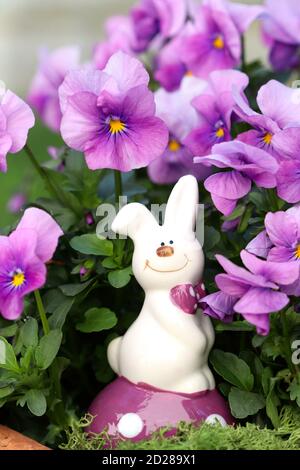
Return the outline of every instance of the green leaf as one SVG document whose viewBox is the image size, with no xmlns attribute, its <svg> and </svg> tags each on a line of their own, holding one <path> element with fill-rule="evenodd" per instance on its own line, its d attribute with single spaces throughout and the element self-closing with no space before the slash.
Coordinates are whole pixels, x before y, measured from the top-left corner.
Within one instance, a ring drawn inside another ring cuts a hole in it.
<svg viewBox="0 0 300 470">
<path fill-rule="evenodd" d="M 35 318 L 29 317 L 23 325 L 22 324 L 21 331 L 21 336 L 23 344 L 26 348 L 30 348 L 31 347 L 33 348 L 37 346 L 38 342 L 38 324 Z"/>
<path fill-rule="evenodd" d="M 220 242 L 220 233 L 213 227 L 205 226 L 204 237 L 204 247 L 205 251 L 209 251 L 214 247 Z"/>
<path fill-rule="evenodd" d="M 52 330 L 49 334 L 42 337 L 38 346 L 35 351 L 35 357 L 36 363 L 39 368 L 43 370 L 47 369 L 52 363 L 56 356 L 59 350 L 61 344 L 62 338 L 62 331 L 58 330 Z"/>
<path fill-rule="evenodd" d="M 297 404 L 300 408 L 300 384 L 297 378 L 295 377 L 292 382 L 288 389 L 290 393 L 290 397 L 292 401 L 296 401 Z M 300 377 L 299 378 L 300 380 Z"/>
<path fill-rule="evenodd" d="M 14 387 L 12 386 L 6 386 L 8 387 L 4 387 L 0 388 L 0 399 L 2 399 L 9 396 L 10 395 L 14 392 Z"/>
<path fill-rule="evenodd" d="M 0 328 L 0 336 L 7 337 L 9 338 L 15 336 L 16 333 L 18 329 L 18 325 L 17 324 L 13 324 L 11 325 L 6 327 Z"/>
<path fill-rule="evenodd" d="M 265 342 L 266 338 L 265 336 L 255 335 L 254 335 L 252 339 L 252 344 L 254 348 L 260 347 L 264 342 Z"/>
<path fill-rule="evenodd" d="M 49 325 L 51 329 L 62 329 L 63 326 L 66 320 L 67 315 L 72 307 L 74 303 L 75 299 L 72 297 L 67 297 L 63 296 L 64 298 L 63 302 L 55 309 L 53 313 L 49 318 Z"/>
<path fill-rule="evenodd" d="M 127 268 L 120 270 L 113 271 L 108 274 L 108 279 L 110 284 L 115 288 L 121 288 L 127 285 L 130 281 L 132 273 L 132 269 L 131 267 L 127 267 Z"/>
<path fill-rule="evenodd" d="M 238 206 L 237 206 L 235 210 L 229 216 L 222 218 L 226 221 L 233 221 L 241 217 L 243 214 L 245 210 L 245 206 L 240 205 Z"/>
<path fill-rule="evenodd" d="M 20 369 L 16 358 L 14 350 L 11 344 L 7 342 L 6 338 L 0 337 L 0 368 L 12 371 L 12 372 L 19 373 Z"/>
<path fill-rule="evenodd" d="M 63 294 L 68 297 L 73 297 L 81 293 L 96 280 L 92 279 L 91 279 L 87 281 L 82 283 L 74 284 L 67 284 L 60 286 L 60 289 Z"/>
<path fill-rule="evenodd" d="M 263 396 L 257 393 L 241 390 L 237 388 L 233 387 L 229 394 L 229 403 L 231 411 L 233 416 L 239 419 L 243 419 L 249 416 L 254 415 L 261 409 L 265 408 L 265 400 Z"/>
<path fill-rule="evenodd" d="M 107 269 L 114 269 L 118 267 L 117 264 L 112 257 L 106 257 L 108 258 L 103 259 L 102 264 L 103 267 Z"/>
<path fill-rule="evenodd" d="M 91 308 L 85 313 L 85 317 L 84 321 L 76 325 L 76 329 L 80 331 L 85 333 L 98 332 L 103 330 L 107 330 L 113 328 L 117 323 L 117 318 L 114 312 L 107 308 Z"/>
<path fill-rule="evenodd" d="M 46 399 L 42 391 L 33 389 L 29 390 L 26 394 L 26 400 L 27 406 L 31 413 L 38 417 L 43 416 L 46 412 L 47 408 L 47 404 Z"/>
<path fill-rule="evenodd" d="M 274 388 L 277 381 L 277 379 L 273 378 L 272 378 L 270 382 L 270 390 L 268 395 L 266 399 L 266 412 L 272 423 L 275 428 L 278 428 L 280 424 L 280 420 L 277 407 L 280 405 L 280 401 L 275 392 Z"/>
<path fill-rule="evenodd" d="M 255 327 L 249 324 L 248 322 L 244 321 L 235 321 L 231 323 L 219 323 L 217 324 L 215 329 L 220 332 L 225 331 L 247 331 L 245 332 L 253 331 Z"/>
<path fill-rule="evenodd" d="M 218 374 L 222 376 L 225 380 L 239 388 L 247 391 L 251 391 L 253 387 L 254 382 L 254 378 L 249 367 L 243 360 L 239 358 L 235 355 L 231 353 L 224 352 L 220 350 L 213 350 L 210 356 L 210 361 Z"/>
<path fill-rule="evenodd" d="M 238 233 L 243 233 L 247 230 L 249 223 L 249 221 L 252 215 L 253 210 L 253 206 L 249 205 L 251 206 L 248 206 L 241 218 L 240 221 L 238 228 Z"/>
<path fill-rule="evenodd" d="M 113 244 L 110 240 L 98 238 L 96 234 L 86 234 L 80 236 L 74 237 L 70 242 L 71 247 L 75 250 L 81 253 L 89 255 L 108 256 L 113 256 Z"/>
<path fill-rule="evenodd" d="M 261 376 L 261 380 L 263 391 L 266 397 L 269 393 L 270 389 L 270 383 L 272 376 L 272 371 L 270 367 L 266 367 L 263 371 Z"/>
</svg>

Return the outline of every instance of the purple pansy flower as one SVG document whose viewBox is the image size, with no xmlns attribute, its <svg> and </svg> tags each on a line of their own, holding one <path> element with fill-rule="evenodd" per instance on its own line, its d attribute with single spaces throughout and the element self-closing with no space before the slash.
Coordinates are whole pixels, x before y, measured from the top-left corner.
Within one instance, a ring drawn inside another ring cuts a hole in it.
<svg viewBox="0 0 300 470">
<path fill-rule="evenodd" d="M 246 74 L 233 70 L 228 70 L 224 71 L 215 71 L 210 74 L 207 87 L 201 94 L 191 102 L 197 111 L 199 116 L 199 123 L 186 138 L 185 143 L 192 153 L 197 156 L 206 155 L 211 151 L 213 145 L 226 141 L 231 140 L 230 129 L 231 131 L 231 118 L 233 110 L 234 102 L 232 91 L 233 86 L 241 92 L 248 86 L 249 80 Z"/>
<path fill-rule="evenodd" d="M 248 144 L 261 148 L 275 156 L 279 160 L 292 157 L 299 140 L 300 126 L 300 111 L 299 100 L 296 94 L 297 90 L 289 87 L 275 80 L 271 80 L 260 88 L 257 97 L 257 102 L 262 114 L 257 113 L 251 109 L 244 95 L 234 91 L 236 103 L 234 110 L 243 120 L 255 128 L 254 129 L 243 133 L 238 136 L 238 139 Z"/>
<path fill-rule="evenodd" d="M 182 79 L 187 75 L 194 75 L 188 69 L 184 61 L 184 56 L 180 53 L 183 42 L 186 36 L 190 35 L 195 30 L 193 25 L 189 20 L 180 33 L 163 46 L 158 53 L 155 59 L 155 68 L 154 77 L 167 91 L 171 92 L 177 90 L 180 86 Z"/>
<path fill-rule="evenodd" d="M 230 215 L 236 207 L 237 201 L 247 195 L 250 192 L 253 181 L 258 187 L 268 188 L 272 188 L 276 186 L 276 174 L 278 170 L 278 164 L 275 158 L 266 152 L 262 150 L 238 141 L 234 141 L 215 145 L 212 149 L 212 155 L 204 157 L 197 157 L 193 160 L 197 163 L 212 165 L 222 169 L 226 169 L 225 172 L 220 172 L 210 176 L 204 183 L 205 188 L 209 191 L 216 208 L 226 216 Z M 232 167 L 232 171 L 226 171 Z"/>
<path fill-rule="evenodd" d="M 61 112 L 59 103 L 58 90 L 68 71 L 78 68 L 80 52 L 78 47 L 65 47 L 57 49 L 50 53 L 45 50 L 41 50 L 38 70 L 32 82 L 28 97 L 28 101 L 37 111 L 42 120 L 48 127 L 54 131 L 59 131 L 61 120 Z"/>
<path fill-rule="evenodd" d="M 11 320 L 17 319 L 23 311 L 24 297 L 31 292 L 43 286 L 46 280 L 46 268 L 45 263 L 50 260 L 57 246 L 58 240 L 63 233 L 57 223 L 45 212 L 39 209 L 31 208 L 26 210 L 16 230 L 9 235 L 0 237 L 0 312 L 4 318 Z"/>
<path fill-rule="evenodd" d="M 179 90 L 175 92 L 169 93 L 162 89 L 155 93 L 155 98 L 157 110 L 157 115 L 167 124 L 169 131 L 169 141 L 168 146 L 164 153 L 157 159 L 150 163 L 148 170 L 149 177 L 154 182 L 160 184 L 166 184 L 175 183 L 180 177 L 188 174 L 192 174 L 198 179 L 203 179 L 211 173 L 210 169 L 201 165 L 195 165 L 193 161 L 193 155 L 185 145 L 184 140 L 187 135 L 195 126 L 198 121 L 196 110 L 191 105 L 191 100 L 200 93 L 207 84 L 200 79 L 192 77 L 185 77 Z"/>
<path fill-rule="evenodd" d="M 280 263 L 295 262 L 299 263 L 300 257 L 300 207 L 296 206 L 289 209 L 285 212 L 281 211 L 274 213 L 267 213 L 265 220 L 265 230 L 247 245 L 246 249 L 251 253 L 255 253 L 259 256 L 266 258 L 270 261 Z M 290 285 L 286 286 L 281 290 L 290 295 L 300 295 L 300 276 Z"/>
<path fill-rule="evenodd" d="M 6 157 L 8 153 L 17 153 L 25 146 L 27 139 L 29 129 L 33 127 L 35 122 L 33 113 L 28 105 L 19 97 L 9 90 L 5 90 L 5 87 L 0 85 L 0 171 L 5 172 L 7 171 L 7 166 Z"/>
<path fill-rule="evenodd" d="M 87 164 L 90 169 L 111 168 L 126 172 L 136 168 L 144 167 L 163 153 L 168 143 L 169 133 L 167 128 L 163 121 L 155 116 L 155 107 L 154 96 L 148 89 L 149 76 L 141 62 L 134 58 L 122 52 L 118 52 L 111 57 L 106 67 L 103 71 L 89 69 L 69 73 L 60 89 L 60 102 L 63 115 L 61 129 L 62 136 L 66 143 L 73 149 L 84 152 Z"/>
<path fill-rule="evenodd" d="M 241 314 L 248 322 L 255 325 L 259 334 L 263 335 L 267 335 L 269 331 L 269 314 L 280 310 L 286 306 L 289 302 L 288 296 L 284 293 L 279 291 L 279 285 L 287 286 L 294 282 L 299 276 L 299 267 L 298 263 L 277 263 L 268 261 L 264 261 L 243 250 L 240 255 L 243 263 L 249 271 L 236 265 L 221 255 L 217 255 L 216 258 L 227 274 L 218 274 L 215 279 L 217 285 L 222 292 L 227 295 L 238 299 L 233 308 L 234 312 Z M 229 301 L 228 303 L 230 310 L 231 315 L 232 307 Z"/>
<path fill-rule="evenodd" d="M 94 47 L 93 56 L 93 63 L 95 67 L 101 70 L 104 69 L 108 61 L 113 54 L 119 51 L 122 51 L 126 53 L 131 54 L 134 48 L 134 44 L 135 40 L 132 22 L 127 16 L 112 16 L 105 24 L 105 30 L 107 38 L 106 40 L 99 43 Z"/>
<path fill-rule="evenodd" d="M 137 52 L 141 52 L 148 48 L 150 43 L 158 34 L 166 39 L 175 36 L 182 28 L 186 19 L 188 11 L 188 4 L 187 0 L 140 0 L 140 3 L 131 10 L 131 17 L 135 35 L 136 43 L 135 48 Z"/>
<path fill-rule="evenodd" d="M 267 38 L 267 42 L 270 46 L 270 61 L 272 65 L 276 70 L 281 71 L 288 70 L 294 68 L 298 68 L 300 64 L 300 30 L 299 26 L 300 18 L 300 4 L 298 0 L 287 0 L 283 1 L 273 0 L 266 0 L 266 13 L 263 24 L 264 34 Z"/>
<path fill-rule="evenodd" d="M 240 64 L 242 51 L 241 42 L 241 36 L 249 26 L 263 11 L 263 7 L 238 4 L 224 0 L 205 0 L 197 12 L 195 22 L 196 32 L 185 39 L 181 52 L 187 66 L 188 70 L 199 76 L 207 77 L 210 72 L 216 70 L 233 68 Z"/>
<path fill-rule="evenodd" d="M 239 298 L 234 296 L 230 296 L 221 291 L 208 295 L 201 299 L 203 309 L 203 313 L 215 319 L 223 321 L 224 323 L 228 323 L 232 322 L 235 313 L 233 308 L 235 304 Z"/>
</svg>

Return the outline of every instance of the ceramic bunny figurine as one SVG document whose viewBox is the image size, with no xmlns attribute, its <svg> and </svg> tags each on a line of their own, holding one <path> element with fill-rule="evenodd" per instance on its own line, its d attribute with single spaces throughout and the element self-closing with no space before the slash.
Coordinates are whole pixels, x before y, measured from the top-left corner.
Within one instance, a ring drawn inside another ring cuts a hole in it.
<svg viewBox="0 0 300 470">
<path fill-rule="evenodd" d="M 226 405 L 220 395 L 216 392 L 214 378 L 207 364 L 208 355 L 214 342 L 214 332 L 209 318 L 203 314 L 199 306 L 203 292 L 202 277 L 204 265 L 204 257 L 201 246 L 195 235 L 195 228 L 198 200 L 198 182 L 193 176 L 185 176 L 178 181 L 169 198 L 166 210 L 164 223 L 161 227 L 149 210 L 141 204 L 133 203 L 122 208 L 112 224 L 112 231 L 122 235 L 128 235 L 134 241 L 134 250 L 132 266 L 134 275 L 145 292 L 145 299 L 143 307 L 138 317 L 123 337 L 115 338 L 108 347 L 108 361 L 119 378 L 100 393 L 92 405 L 90 411 L 96 417 L 91 430 L 98 432 L 108 425 L 109 434 L 114 437 L 120 436 L 138 439 L 147 436 L 156 429 L 162 426 L 175 426 L 180 420 L 197 421 L 214 417 L 224 424 L 232 422 Z"/>
</svg>

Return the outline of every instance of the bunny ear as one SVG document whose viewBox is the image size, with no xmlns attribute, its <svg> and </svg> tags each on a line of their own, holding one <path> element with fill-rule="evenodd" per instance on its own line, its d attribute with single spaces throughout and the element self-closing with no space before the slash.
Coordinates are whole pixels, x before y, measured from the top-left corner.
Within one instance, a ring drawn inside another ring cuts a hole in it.
<svg viewBox="0 0 300 470">
<path fill-rule="evenodd" d="M 179 179 L 172 191 L 169 198 L 166 209 L 164 222 L 164 226 L 171 229 L 173 228 L 177 231 L 187 233 L 191 233 L 195 232 L 195 226 L 197 214 L 197 207 L 199 199 L 199 193 L 197 180 L 194 176 L 188 175 Z"/>
<path fill-rule="evenodd" d="M 111 227 L 114 232 L 120 235 L 129 236 L 134 242 L 137 235 L 141 230 L 154 229 L 152 228 L 158 225 L 158 224 L 155 218 L 152 214 L 144 205 L 137 203 L 132 203 L 123 207 L 119 212 L 113 222 Z"/>
</svg>

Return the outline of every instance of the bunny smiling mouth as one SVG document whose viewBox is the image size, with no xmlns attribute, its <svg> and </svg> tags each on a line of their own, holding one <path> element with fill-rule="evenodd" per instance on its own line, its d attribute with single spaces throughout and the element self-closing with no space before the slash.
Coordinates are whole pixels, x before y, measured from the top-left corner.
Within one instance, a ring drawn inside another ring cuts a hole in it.
<svg viewBox="0 0 300 470">
<path fill-rule="evenodd" d="M 152 270 L 156 272 L 167 273 L 177 272 L 182 270 L 185 269 L 185 268 L 189 262 L 190 261 L 186 255 L 184 255 L 186 260 L 184 266 L 181 267 L 176 269 L 170 270 L 162 270 L 155 268 L 151 266 L 149 260 L 146 260 L 145 269 L 148 267 Z"/>
</svg>

